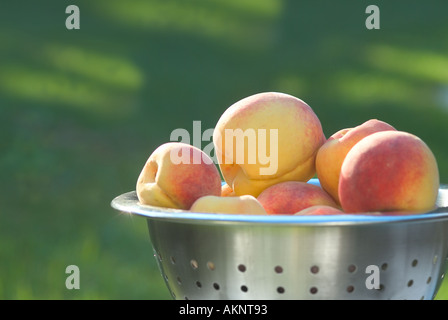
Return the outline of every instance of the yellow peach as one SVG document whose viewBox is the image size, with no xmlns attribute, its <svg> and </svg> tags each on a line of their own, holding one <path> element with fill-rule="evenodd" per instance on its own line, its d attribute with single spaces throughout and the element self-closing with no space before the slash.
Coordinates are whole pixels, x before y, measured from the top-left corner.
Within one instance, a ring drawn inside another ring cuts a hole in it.
<svg viewBox="0 0 448 320">
<path fill-rule="evenodd" d="M 213 140 L 216 155 L 223 178 L 237 196 L 248 194 L 256 197 L 268 187 L 283 181 L 299 181 L 306 182 L 315 175 L 315 159 L 318 148 L 325 142 L 325 138 L 320 121 L 310 106 L 298 98 L 284 93 L 264 92 L 247 97 L 231 105 L 221 116 L 214 130 Z"/>
<path fill-rule="evenodd" d="M 266 212 L 263 207 L 254 196 L 247 195 L 241 196 L 229 196 L 225 197 L 215 196 L 204 196 L 196 200 L 189 210 L 193 212 L 208 213 L 240 214 L 255 215 L 266 215 Z"/>
<path fill-rule="evenodd" d="M 330 136 L 326 142 L 321 147 L 318 151 L 316 158 L 316 170 L 318 178 L 323 189 L 326 190 L 339 204 L 338 190 L 340 170 L 343 162 L 347 154 L 354 145 L 362 139 L 375 132 L 390 130 L 395 130 L 395 128 L 387 123 L 376 119 L 371 119 L 358 126 L 351 128 L 342 129 Z"/>
<path fill-rule="evenodd" d="M 342 165 L 338 189 L 340 202 L 343 210 L 348 213 L 375 212 L 373 211 L 385 212 L 389 211 L 415 213 L 428 211 L 434 209 L 439 187 L 439 174 L 436 160 L 430 148 L 418 137 L 410 133 L 399 131 L 384 131 L 371 134 L 360 141 L 349 151 Z"/>
<path fill-rule="evenodd" d="M 317 205 L 324 205 L 336 208 L 338 208 L 338 206 L 331 196 L 318 186 L 304 182 L 294 181 L 285 181 L 287 182 L 282 182 L 265 189 L 257 198 L 268 214 L 294 214 L 309 207 Z"/>
<path fill-rule="evenodd" d="M 345 213 L 341 210 L 337 208 L 331 206 L 325 205 L 315 205 L 310 207 L 309 207 L 302 210 L 294 214 L 297 215 L 307 216 L 310 215 L 340 215 Z"/>
<path fill-rule="evenodd" d="M 215 195 L 219 196 L 221 193 L 221 178 L 218 169 L 210 157 L 201 150 L 193 146 L 184 143 L 176 142 L 170 142 L 162 145 L 155 149 L 146 162 L 138 178 L 136 188 L 138 199 L 143 204 L 172 208 L 187 209 L 200 197 L 208 195 Z"/>
<path fill-rule="evenodd" d="M 222 186 L 221 191 L 221 196 L 225 197 L 228 196 L 235 196 L 235 194 L 228 184 L 226 183 L 225 182 Z"/>
</svg>

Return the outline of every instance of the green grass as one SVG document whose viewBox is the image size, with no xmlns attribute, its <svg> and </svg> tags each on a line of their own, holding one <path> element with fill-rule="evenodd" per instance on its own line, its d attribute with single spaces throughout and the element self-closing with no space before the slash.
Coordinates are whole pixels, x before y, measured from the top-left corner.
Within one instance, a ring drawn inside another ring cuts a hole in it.
<svg viewBox="0 0 448 320">
<path fill-rule="evenodd" d="M 447 5 L 440 1 L 375 1 L 381 10 L 381 29 L 368 31 L 364 26 L 366 1 L 325 1 L 321 6 L 312 1 L 206 0 L 180 1 L 130 0 L 125 2 L 117 0 L 77 1 L 81 14 L 81 30 L 65 29 L 65 7 L 73 3 L 47 0 L 33 2 L 17 1 L 0 4 L 0 299 L 170 299 L 153 257 L 144 219 L 120 214 L 110 207 L 111 198 L 133 189 L 143 163 L 156 146 L 169 140 L 171 131 L 177 128 L 191 129 L 193 120 L 201 120 L 203 129 L 214 127 L 221 113 L 232 103 L 253 93 L 276 90 L 296 95 L 311 105 L 320 119 L 327 136 L 342 128 L 354 126 L 371 118 L 378 118 L 419 136 L 429 145 L 438 160 L 441 181 L 448 183 L 448 128 L 448 82 Z M 81 290 L 65 289 L 65 267 L 72 264 L 80 266 Z M 448 289 L 445 284 L 437 298 L 448 299 Z"/>
</svg>

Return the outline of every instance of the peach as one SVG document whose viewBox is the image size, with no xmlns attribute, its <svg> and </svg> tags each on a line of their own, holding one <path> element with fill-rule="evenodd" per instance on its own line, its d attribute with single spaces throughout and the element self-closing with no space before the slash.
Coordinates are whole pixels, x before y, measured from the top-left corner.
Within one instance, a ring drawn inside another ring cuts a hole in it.
<svg viewBox="0 0 448 320">
<path fill-rule="evenodd" d="M 235 196 L 234 192 L 233 191 L 227 183 L 226 183 L 222 185 L 221 192 L 221 196 L 225 197 L 228 196 Z"/>
<path fill-rule="evenodd" d="M 342 165 L 338 189 L 340 202 L 343 210 L 348 213 L 399 211 L 413 213 L 424 212 L 434 209 L 439 187 L 439 176 L 437 162 L 429 147 L 418 137 L 410 133 L 399 131 L 383 131 L 371 134 L 360 141 L 349 151 Z"/>
<path fill-rule="evenodd" d="M 351 128 L 342 129 L 330 136 L 324 144 L 318 151 L 316 158 L 316 169 L 317 175 L 323 189 L 329 193 L 336 201 L 338 203 L 340 203 L 338 195 L 339 176 L 342 164 L 348 152 L 355 144 L 365 137 L 375 132 L 390 130 L 395 130 L 395 128 L 387 123 L 376 119 L 371 119 L 358 126 Z"/>
<path fill-rule="evenodd" d="M 196 200 L 189 210 L 195 212 L 210 213 L 238 214 L 259 215 L 266 215 L 266 212 L 263 207 L 254 196 L 247 195 L 241 196 L 232 196 L 228 197 L 212 196 L 204 196 Z"/>
<path fill-rule="evenodd" d="M 139 201 L 143 204 L 172 208 L 187 209 L 200 197 L 208 195 L 215 195 L 219 196 L 221 193 L 221 177 L 218 169 L 210 157 L 201 150 L 188 144 L 177 142 L 169 142 L 162 145 L 155 149 L 146 162 L 138 178 L 136 189 Z"/>
<path fill-rule="evenodd" d="M 380 212 L 367 212 L 361 213 L 365 215 L 376 216 L 404 216 L 409 215 L 416 214 L 416 212 L 402 211 L 384 211 Z"/>
<path fill-rule="evenodd" d="M 338 206 L 331 196 L 318 186 L 304 182 L 296 181 L 285 181 L 267 188 L 257 197 L 258 201 L 261 203 L 268 214 L 294 214 L 302 210 L 315 205 L 324 205 L 336 208 L 338 208 Z"/>
<path fill-rule="evenodd" d="M 302 210 L 294 214 L 297 215 L 304 215 L 302 216 L 309 215 L 340 215 L 345 213 L 341 210 L 337 208 L 331 206 L 325 205 L 316 205 L 309 207 Z"/>
<path fill-rule="evenodd" d="M 284 93 L 268 92 L 263 92 L 245 98 L 231 105 L 221 116 L 214 129 L 213 140 L 217 160 L 224 179 L 237 196 L 248 194 L 256 197 L 266 188 L 283 181 L 307 181 L 315 175 L 315 159 L 318 148 L 326 141 L 319 119 L 310 106 L 298 98 Z"/>
</svg>

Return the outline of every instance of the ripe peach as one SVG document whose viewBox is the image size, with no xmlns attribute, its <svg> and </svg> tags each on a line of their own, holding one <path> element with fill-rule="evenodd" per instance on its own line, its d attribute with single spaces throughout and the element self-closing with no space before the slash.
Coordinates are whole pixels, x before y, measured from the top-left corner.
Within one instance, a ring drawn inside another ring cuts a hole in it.
<svg viewBox="0 0 448 320">
<path fill-rule="evenodd" d="M 221 116 L 215 128 L 213 138 L 216 155 L 222 175 L 227 184 L 233 189 L 236 195 L 250 194 L 256 197 L 266 188 L 283 181 L 307 181 L 315 175 L 315 158 L 318 148 L 326 141 L 319 119 L 309 105 L 297 98 L 288 94 L 272 92 L 264 92 L 247 97 L 231 105 Z"/>
<path fill-rule="evenodd" d="M 239 214 L 258 215 L 266 215 L 266 212 L 263 207 L 254 196 L 247 195 L 241 196 L 231 196 L 227 197 L 213 196 L 204 196 L 196 200 L 189 210 L 195 212 L 212 213 Z"/>
<path fill-rule="evenodd" d="M 268 214 L 294 214 L 306 208 L 317 205 L 324 205 L 338 208 L 338 206 L 331 196 L 318 186 L 304 182 L 294 181 L 286 181 L 274 185 L 261 192 L 257 199 L 261 203 Z"/>
<path fill-rule="evenodd" d="M 383 131 L 371 134 L 360 141 L 349 151 L 342 165 L 339 184 L 339 196 L 342 208 L 347 213 L 399 211 L 413 213 L 428 211 L 434 209 L 439 187 L 439 177 L 436 159 L 427 145 L 418 137 L 410 133 L 399 131 Z"/>
<path fill-rule="evenodd" d="M 341 210 L 337 208 L 331 206 L 325 205 L 316 205 L 309 207 L 302 210 L 294 214 L 297 215 L 340 215 L 345 213 Z"/>
<path fill-rule="evenodd" d="M 395 128 L 385 122 L 375 119 L 371 119 L 358 126 L 351 128 L 342 129 L 330 136 L 323 146 L 318 151 L 316 158 L 316 169 L 317 175 L 323 189 L 326 191 L 339 203 L 338 190 L 340 170 L 343 162 L 349 150 L 358 142 L 365 137 L 375 132 L 390 130 L 395 130 Z"/>
<path fill-rule="evenodd" d="M 369 212 L 361 213 L 365 215 L 376 216 L 403 216 L 410 215 L 418 213 L 419 212 L 410 211 L 412 212 L 406 211 L 384 211 L 380 212 Z"/>
<path fill-rule="evenodd" d="M 235 196 L 235 195 L 233 191 L 227 183 L 226 182 L 223 186 L 222 184 L 221 192 L 221 196 L 225 197 L 228 196 Z"/>
<path fill-rule="evenodd" d="M 212 159 L 201 150 L 188 144 L 177 142 L 170 142 L 161 145 L 150 155 L 141 172 L 137 182 L 136 189 L 139 201 L 143 204 L 173 208 L 188 209 L 199 198 L 206 195 L 215 195 L 219 196 L 221 193 L 221 178 L 218 170 Z"/>
</svg>

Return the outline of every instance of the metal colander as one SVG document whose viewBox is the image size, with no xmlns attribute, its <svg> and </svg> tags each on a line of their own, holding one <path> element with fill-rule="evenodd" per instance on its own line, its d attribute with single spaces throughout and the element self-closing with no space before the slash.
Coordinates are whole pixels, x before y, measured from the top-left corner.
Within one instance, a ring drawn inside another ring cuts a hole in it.
<svg viewBox="0 0 448 320">
<path fill-rule="evenodd" d="M 441 186 L 437 203 L 438 209 L 430 213 L 407 216 L 342 215 L 334 216 L 298 216 L 278 215 L 260 216 L 198 213 L 147 206 L 139 204 L 135 191 L 126 193 L 112 200 L 112 207 L 120 211 L 146 217 L 151 241 L 156 259 L 165 282 L 174 299 L 239 299 L 243 300 L 272 299 L 433 299 L 444 277 L 448 261 L 448 186 Z M 313 179 L 310 183 L 319 183 Z"/>
</svg>

